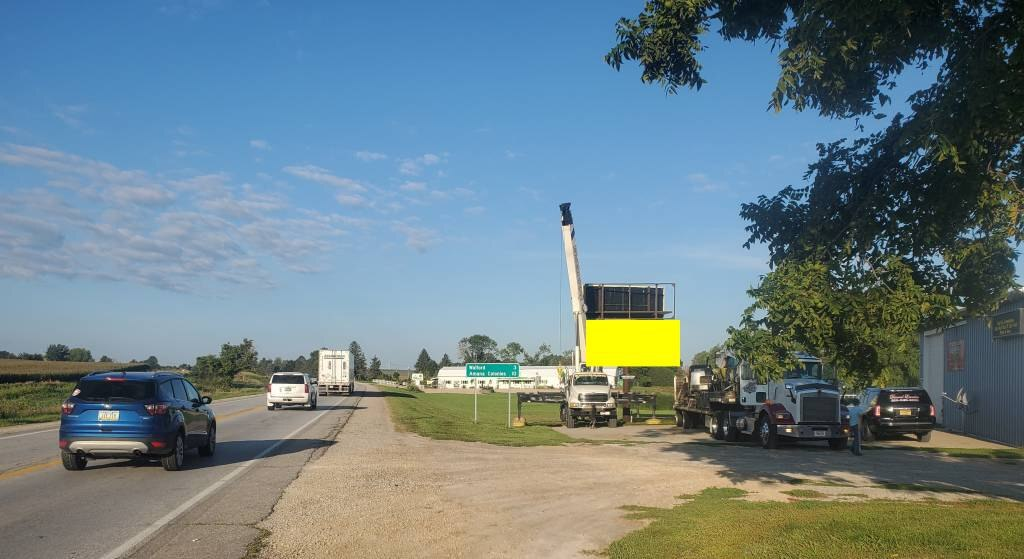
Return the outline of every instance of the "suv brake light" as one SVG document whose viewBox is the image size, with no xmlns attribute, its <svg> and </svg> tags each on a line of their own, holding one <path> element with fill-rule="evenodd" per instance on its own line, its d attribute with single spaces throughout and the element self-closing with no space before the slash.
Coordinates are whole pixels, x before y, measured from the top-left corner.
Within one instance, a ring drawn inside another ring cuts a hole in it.
<svg viewBox="0 0 1024 559">
<path fill-rule="evenodd" d="M 309 392 L 309 384 L 304 384 L 304 393 L 308 394 Z"/>
<path fill-rule="evenodd" d="M 930 405 L 929 408 L 929 412 L 931 417 L 935 417 L 936 416 L 935 409 L 934 405 Z"/>
<path fill-rule="evenodd" d="M 169 409 L 168 405 L 164 404 L 146 404 L 145 408 L 147 412 L 150 416 L 162 415 L 166 415 Z"/>
<path fill-rule="evenodd" d="M 271 385 L 269 382 L 266 386 L 266 392 L 269 393 L 271 392 Z"/>
<path fill-rule="evenodd" d="M 62 415 L 67 415 L 71 414 L 76 404 L 66 401 L 61 404 Z"/>
<path fill-rule="evenodd" d="M 876 405 L 874 409 L 874 414 L 876 417 L 880 417 L 881 415 L 881 407 L 880 405 Z"/>
</svg>

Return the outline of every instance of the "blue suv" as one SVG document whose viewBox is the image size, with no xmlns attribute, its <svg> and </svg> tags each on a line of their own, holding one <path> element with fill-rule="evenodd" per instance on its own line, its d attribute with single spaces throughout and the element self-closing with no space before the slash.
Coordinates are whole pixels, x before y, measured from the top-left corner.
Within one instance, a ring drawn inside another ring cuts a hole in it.
<svg viewBox="0 0 1024 559">
<path fill-rule="evenodd" d="M 185 450 L 196 447 L 201 456 L 213 456 L 216 443 L 216 421 L 209 396 L 201 396 L 196 388 L 179 374 L 168 372 L 97 372 L 81 378 L 70 396 L 62 405 L 59 444 L 63 466 L 68 470 L 82 470 L 89 459 L 141 457 L 159 459 L 166 470 L 175 471 L 183 467 Z"/>
</svg>

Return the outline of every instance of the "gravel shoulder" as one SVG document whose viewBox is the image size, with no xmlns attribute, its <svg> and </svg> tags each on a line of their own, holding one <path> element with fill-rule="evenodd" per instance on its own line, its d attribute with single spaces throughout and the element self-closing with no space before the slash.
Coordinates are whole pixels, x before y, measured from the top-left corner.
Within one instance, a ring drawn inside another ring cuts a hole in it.
<svg viewBox="0 0 1024 559">
<path fill-rule="evenodd" d="M 873 453 L 862 457 L 805 445 L 767 451 L 747 445 L 707 445 L 660 439 L 649 432 L 636 436 L 649 444 L 592 444 L 522 448 L 430 439 L 394 430 L 383 395 L 370 387 L 336 441 L 321 458 L 308 464 L 284 493 L 271 515 L 257 526 L 270 531 L 259 553 L 260 557 L 519 557 L 524 556 L 587 557 L 645 523 L 625 518 L 624 505 L 668 507 L 678 503 L 676 496 L 695 493 L 707 487 L 738 487 L 751 492 L 750 499 L 787 500 L 794 486 L 810 486 L 832 498 L 960 499 L 977 497 L 959 491 L 971 491 L 1024 501 L 1023 466 L 992 461 L 965 460 L 910 452 Z M 890 490 L 903 484 L 915 484 L 910 490 Z"/>
</svg>

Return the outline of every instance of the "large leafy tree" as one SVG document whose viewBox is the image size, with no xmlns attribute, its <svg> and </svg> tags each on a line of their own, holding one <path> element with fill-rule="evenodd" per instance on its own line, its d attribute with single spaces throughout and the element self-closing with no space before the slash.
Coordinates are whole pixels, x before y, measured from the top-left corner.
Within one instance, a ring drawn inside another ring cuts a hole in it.
<svg viewBox="0 0 1024 559">
<path fill-rule="evenodd" d="M 92 362 L 93 358 L 90 350 L 83 348 L 72 348 L 69 350 L 68 359 L 69 361 L 78 362 Z"/>
<path fill-rule="evenodd" d="M 506 344 L 500 351 L 498 355 L 501 362 L 515 363 L 519 362 L 521 357 L 525 359 L 528 355 L 524 347 L 517 342 L 512 341 Z"/>
<path fill-rule="evenodd" d="M 50 344 L 47 349 L 45 355 L 47 361 L 66 361 L 69 359 L 70 349 L 66 344 Z"/>
<path fill-rule="evenodd" d="M 458 350 L 462 360 L 466 363 L 474 363 L 493 362 L 498 360 L 496 354 L 498 347 L 496 341 L 485 335 L 478 334 L 466 337 L 460 340 L 458 346 Z"/>
<path fill-rule="evenodd" d="M 759 374 L 765 377 L 778 376 L 793 364 L 792 353 L 798 350 L 807 350 L 827 358 L 845 383 L 858 388 L 871 384 L 896 385 L 916 384 L 918 379 L 917 339 L 918 325 L 925 315 L 946 311 L 945 297 L 928 293 L 914 282 L 911 268 L 898 258 L 891 257 L 874 271 L 875 282 L 861 290 L 853 291 L 836 287 L 827 265 L 810 262 L 785 262 L 764 278 L 760 285 L 748 291 L 754 302 L 744 313 L 740 328 L 732 329 L 728 345 L 741 357 L 753 363 Z"/>
<path fill-rule="evenodd" d="M 887 126 L 866 136 L 819 145 L 819 160 L 809 167 L 804 187 L 788 187 L 743 206 L 741 214 L 751 222 L 749 242 L 767 243 L 773 266 L 789 260 L 828 263 L 832 284 L 852 290 L 873 286 L 876 269 L 888 266 L 893 255 L 909 268 L 915 284 L 975 313 L 992 309 L 1013 284 L 1016 249 L 1024 238 L 1024 191 L 1020 184 L 1024 131 L 1024 55 L 1024 3 L 989 0 L 956 1 L 840 2 L 821 0 L 649 0 L 637 18 L 618 21 L 618 41 L 605 58 L 615 68 L 634 60 L 642 67 L 642 81 L 660 83 L 671 93 L 681 86 L 699 89 L 705 83 L 699 58 L 706 35 L 714 29 L 723 39 L 767 43 L 779 49 L 780 74 L 767 103 L 774 109 L 814 110 L 826 118 L 887 118 Z M 907 97 L 903 111 L 889 117 L 892 90 L 906 69 L 929 70 L 935 79 Z"/>
</svg>

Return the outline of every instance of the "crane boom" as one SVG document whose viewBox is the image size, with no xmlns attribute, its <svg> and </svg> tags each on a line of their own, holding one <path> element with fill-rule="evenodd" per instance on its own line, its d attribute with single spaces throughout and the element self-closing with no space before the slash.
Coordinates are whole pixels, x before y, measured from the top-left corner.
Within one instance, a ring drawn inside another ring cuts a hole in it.
<svg viewBox="0 0 1024 559">
<path fill-rule="evenodd" d="M 570 203 L 564 203 L 559 205 L 561 212 L 561 225 L 564 249 L 567 267 L 568 280 L 573 313 L 576 324 L 576 345 L 574 350 L 573 363 L 576 371 L 582 371 L 586 361 L 586 310 L 583 298 L 583 285 L 579 266 L 572 215 L 570 209 Z"/>
</svg>

